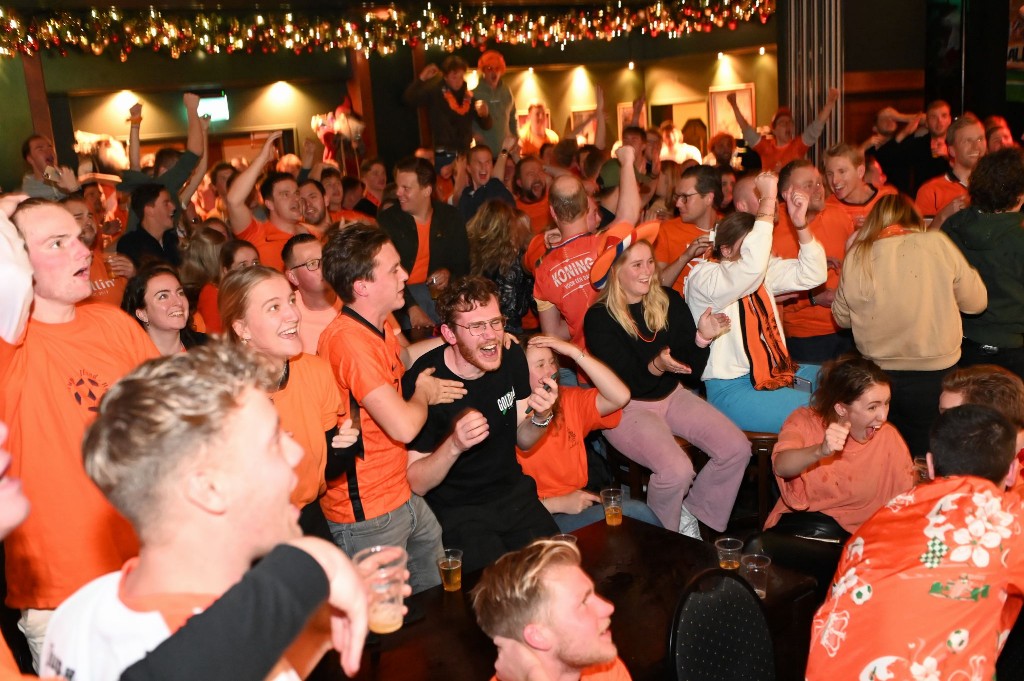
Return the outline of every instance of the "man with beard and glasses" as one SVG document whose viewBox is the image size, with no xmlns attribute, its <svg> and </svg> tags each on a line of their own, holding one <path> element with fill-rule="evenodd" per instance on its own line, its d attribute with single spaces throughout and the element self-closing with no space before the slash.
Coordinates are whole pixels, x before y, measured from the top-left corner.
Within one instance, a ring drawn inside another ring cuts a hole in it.
<svg viewBox="0 0 1024 681">
<path fill-rule="evenodd" d="M 471 276 L 451 281 L 436 301 L 445 344 L 421 356 L 403 378 L 404 394 L 412 395 L 419 375 L 430 370 L 436 378 L 462 381 L 467 394 L 451 403 L 430 405 L 423 430 L 409 443 L 408 479 L 414 493 L 423 495 L 442 525 L 444 546 L 458 546 L 464 549 L 464 570 L 472 571 L 487 565 L 509 550 L 518 549 L 537 538 L 558 533 L 557 525 L 538 498 L 535 481 L 524 474 L 516 458 L 516 445 L 528 451 L 539 439 L 553 418 L 552 407 L 559 391 L 556 382 L 549 377 L 542 382 L 546 389 L 532 392 L 525 353 L 517 344 L 503 349 L 504 324 L 494 283 L 481 277 Z"/>
<path fill-rule="evenodd" d="M 580 567 L 580 554 L 575 544 L 542 539 L 521 550 L 506 555 L 484 570 L 482 577 L 471 593 L 474 610 L 480 627 L 493 639 L 498 649 L 495 678 L 504 681 L 551 681 L 558 679 L 565 681 L 627 681 L 631 678 L 612 641 L 610 622 L 615 607 L 595 592 L 593 581 Z"/>
</svg>

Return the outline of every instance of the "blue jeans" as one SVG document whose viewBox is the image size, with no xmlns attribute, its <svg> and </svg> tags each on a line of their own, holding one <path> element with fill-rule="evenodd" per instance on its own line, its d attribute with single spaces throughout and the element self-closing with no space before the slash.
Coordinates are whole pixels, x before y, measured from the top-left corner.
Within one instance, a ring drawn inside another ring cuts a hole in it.
<svg viewBox="0 0 1024 681">
<path fill-rule="evenodd" d="M 411 585 L 414 594 L 441 583 L 436 561 L 443 556 L 440 524 L 424 500 L 413 494 L 409 501 L 392 511 L 366 521 L 344 524 L 327 521 L 335 542 L 350 558 L 362 549 L 378 545 L 401 546 L 407 551 Z"/>
<path fill-rule="evenodd" d="M 602 504 L 597 503 L 576 514 L 560 513 L 551 514 L 562 533 L 569 533 L 595 522 L 604 520 L 605 516 Z M 625 498 L 624 491 L 623 506 L 623 515 L 658 527 L 664 527 L 650 507 L 644 502 Z"/>
<path fill-rule="evenodd" d="M 708 402 L 731 419 L 743 431 L 778 433 L 785 419 L 796 409 L 809 403 L 810 393 L 788 388 L 782 388 L 774 390 L 756 390 L 751 383 L 750 374 L 732 379 L 710 379 L 705 382 Z M 811 391 L 816 390 L 819 365 L 805 364 L 800 366 L 796 375 L 811 382 Z"/>
</svg>

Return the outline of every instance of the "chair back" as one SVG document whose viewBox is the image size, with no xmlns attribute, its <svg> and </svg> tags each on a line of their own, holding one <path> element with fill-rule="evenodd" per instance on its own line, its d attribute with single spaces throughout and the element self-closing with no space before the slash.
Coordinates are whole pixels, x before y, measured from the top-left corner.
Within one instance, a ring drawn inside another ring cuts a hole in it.
<svg viewBox="0 0 1024 681">
<path fill-rule="evenodd" d="M 734 571 L 713 568 L 704 571 L 692 578 L 683 591 L 677 607 L 669 643 L 670 658 L 678 681 L 772 681 L 776 679 L 773 646 L 766 618 L 759 598 L 748 584 Z"/>
</svg>

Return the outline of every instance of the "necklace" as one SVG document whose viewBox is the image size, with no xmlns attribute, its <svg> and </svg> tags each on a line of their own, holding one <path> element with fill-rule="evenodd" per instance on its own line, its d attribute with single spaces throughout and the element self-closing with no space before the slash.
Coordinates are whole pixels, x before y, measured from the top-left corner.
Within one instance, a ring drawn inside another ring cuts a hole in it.
<svg viewBox="0 0 1024 681">
<path fill-rule="evenodd" d="M 645 337 L 641 331 L 634 319 L 632 321 L 633 328 L 639 338 L 643 341 L 647 343 L 652 343 L 656 338 L 658 334 L 658 330 L 653 332 L 650 338 Z"/>
<path fill-rule="evenodd" d="M 472 98 L 470 97 L 468 91 L 461 104 L 456 101 L 452 92 L 446 87 L 443 90 L 443 94 L 451 110 L 463 117 L 469 110 Z"/>
</svg>

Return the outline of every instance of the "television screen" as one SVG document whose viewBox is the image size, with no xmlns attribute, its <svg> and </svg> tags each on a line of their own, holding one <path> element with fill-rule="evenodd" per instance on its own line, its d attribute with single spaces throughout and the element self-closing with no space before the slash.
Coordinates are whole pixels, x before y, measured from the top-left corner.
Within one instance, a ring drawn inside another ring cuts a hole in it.
<svg viewBox="0 0 1024 681">
<path fill-rule="evenodd" d="M 222 91 L 219 95 L 201 96 L 199 101 L 198 112 L 200 116 L 209 114 L 211 121 L 224 121 L 229 120 L 229 109 L 226 95 Z"/>
</svg>

